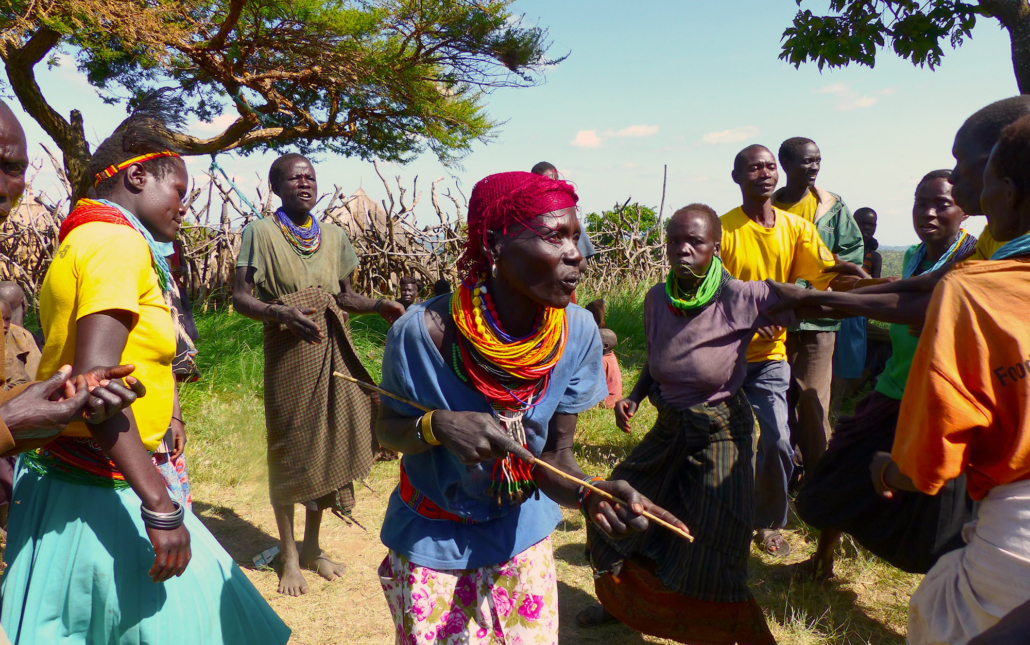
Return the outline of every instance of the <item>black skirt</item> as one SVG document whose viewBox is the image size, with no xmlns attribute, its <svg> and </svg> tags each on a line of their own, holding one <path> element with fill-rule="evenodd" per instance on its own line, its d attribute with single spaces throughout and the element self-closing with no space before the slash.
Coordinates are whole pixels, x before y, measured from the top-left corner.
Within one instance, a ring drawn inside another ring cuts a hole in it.
<svg viewBox="0 0 1030 645">
<path fill-rule="evenodd" d="M 947 483 L 937 495 L 931 496 L 920 493 L 897 493 L 894 500 L 885 500 L 876 494 L 868 468 L 875 452 L 892 450 L 901 405 L 900 401 L 874 391 L 859 401 L 854 415 L 840 420 L 825 454 L 805 478 L 795 501 L 796 514 L 806 523 L 820 530 L 835 529 L 851 535 L 860 545 L 897 568 L 910 573 L 926 573 L 941 555 L 965 545 L 960 535 L 963 525 L 972 519 L 973 504 L 967 493 L 964 475 Z"/>
<path fill-rule="evenodd" d="M 753 442 L 755 421 L 751 407 L 743 393 L 716 405 L 701 404 L 684 411 L 671 408 L 662 401 L 655 387 L 650 398 L 659 412 L 655 425 L 626 459 L 614 469 L 610 479 L 623 479 L 645 496 L 683 521 L 696 539 L 692 543 L 655 524 L 643 532 L 615 541 L 610 540 L 590 522 L 588 526 L 588 547 L 593 565 L 597 571 L 610 571 L 622 561 L 636 555 L 648 558 L 656 564 L 655 574 L 667 588 L 694 599 L 718 602 L 745 602 L 752 597 L 746 584 L 754 501 Z"/>
</svg>

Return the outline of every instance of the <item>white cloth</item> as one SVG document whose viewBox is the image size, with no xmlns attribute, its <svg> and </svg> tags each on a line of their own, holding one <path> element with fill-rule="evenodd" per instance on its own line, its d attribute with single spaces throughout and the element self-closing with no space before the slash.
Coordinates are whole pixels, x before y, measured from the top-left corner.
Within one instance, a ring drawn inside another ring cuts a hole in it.
<svg viewBox="0 0 1030 645">
<path fill-rule="evenodd" d="M 909 609 L 908 642 L 913 645 L 964 645 L 972 638 L 991 627 L 1010 611 L 1030 599 L 1030 480 L 995 487 L 980 505 L 977 520 L 963 529 L 966 547 L 943 555 L 927 574 L 910 599 Z"/>
</svg>

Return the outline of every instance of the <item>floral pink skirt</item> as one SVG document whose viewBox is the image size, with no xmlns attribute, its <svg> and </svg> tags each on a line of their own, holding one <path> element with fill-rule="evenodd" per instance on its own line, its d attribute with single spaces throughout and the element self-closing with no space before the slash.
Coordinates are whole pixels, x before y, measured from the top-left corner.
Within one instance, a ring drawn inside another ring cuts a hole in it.
<svg viewBox="0 0 1030 645">
<path fill-rule="evenodd" d="M 379 568 L 380 581 L 395 623 L 398 645 L 483 645 L 492 644 L 517 645 L 556 644 L 558 635 L 557 583 L 550 538 L 547 538 L 502 564 L 477 569 L 440 571 L 416 565 L 391 549 Z"/>
</svg>

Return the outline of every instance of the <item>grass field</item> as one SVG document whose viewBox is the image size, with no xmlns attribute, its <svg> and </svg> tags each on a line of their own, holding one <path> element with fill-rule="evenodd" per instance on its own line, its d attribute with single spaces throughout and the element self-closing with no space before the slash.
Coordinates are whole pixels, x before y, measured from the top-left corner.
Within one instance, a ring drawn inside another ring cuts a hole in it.
<svg viewBox="0 0 1030 645">
<path fill-rule="evenodd" d="M 182 399 L 189 440 L 187 450 L 197 512 L 295 633 L 292 642 L 308 645 L 339 643 L 393 643 L 392 624 L 375 571 L 386 551 L 378 539 L 388 496 L 396 482 L 396 463 L 376 464 L 364 487 L 358 489 L 355 516 L 367 531 L 327 516 L 322 529 L 323 549 L 349 566 L 346 576 L 329 584 L 309 573 L 310 594 L 295 599 L 276 594 L 277 577 L 269 568 L 254 569 L 250 558 L 277 543 L 275 524 L 268 501 L 264 446 L 261 333 L 257 324 L 229 312 L 213 311 L 198 315 L 200 362 L 205 378 L 182 389 Z M 752 590 L 766 612 L 774 635 L 782 644 L 904 643 L 908 598 L 920 578 L 892 568 L 848 542 L 836 562 L 837 579 L 827 584 L 781 581 L 774 576 L 783 564 L 753 549 L 750 564 Z M 582 632 L 573 624 L 576 613 L 593 600 L 592 574 L 583 554 L 584 526 L 578 511 L 565 511 L 565 519 L 553 536 L 559 582 L 561 644 L 663 643 L 618 626 Z M 634 421 L 634 435 L 625 435 L 615 428 L 612 412 L 598 408 L 581 415 L 577 432 L 576 453 L 585 471 L 607 474 L 650 427 L 656 413 L 647 404 Z M 644 356 L 641 309 L 643 290 L 608 296 L 607 323 L 621 338 L 617 351 L 628 391 L 634 383 Z M 351 326 L 358 352 L 375 378 L 379 376 L 386 325 L 377 317 L 356 318 Z M 815 536 L 794 521 L 789 538 L 794 548 L 789 562 L 803 561 L 814 550 Z"/>
</svg>

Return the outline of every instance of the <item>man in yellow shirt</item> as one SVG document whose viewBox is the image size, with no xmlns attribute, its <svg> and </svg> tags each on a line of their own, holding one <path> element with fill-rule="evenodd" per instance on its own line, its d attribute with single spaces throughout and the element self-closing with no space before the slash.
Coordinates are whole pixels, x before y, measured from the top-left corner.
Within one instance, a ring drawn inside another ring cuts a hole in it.
<svg viewBox="0 0 1030 645">
<path fill-rule="evenodd" d="M 740 186 L 743 204 L 721 217 L 723 232 L 720 256 L 727 271 L 740 280 L 773 280 L 792 283 L 804 278 L 816 289 L 824 290 L 836 281 L 848 280 L 842 273 L 861 274 L 860 268 L 846 262 L 837 266 L 843 273 L 825 271 L 838 264 L 811 222 L 774 207 L 773 196 L 778 180 L 778 167 L 772 154 L 765 146 L 751 145 L 735 157 L 732 179 Z M 755 412 L 761 430 L 756 463 L 755 525 L 761 546 L 773 555 L 786 556 L 791 549 L 780 531 L 786 524 L 788 507 L 787 485 L 793 470 L 793 452 L 788 429 L 786 396 L 791 372 L 786 361 L 785 332 L 784 328 L 765 328 L 754 337 L 747 351 L 748 370 L 743 389 Z"/>
<path fill-rule="evenodd" d="M 838 319 L 800 321 L 787 333 L 787 349 L 792 381 L 788 396 L 792 442 L 804 459 L 799 462 L 810 470 L 825 452 L 831 432 L 829 421 L 830 395 L 836 335 L 842 324 Z M 778 158 L 788 181 L 774 195 L 774 206 L 813 223 L 826 247 L 841 260 L 861 265 L 864 258 L 864 247 L 862 234 L 849 209 L 840 196 L 817 187 L 815 183 L 821 168 L 821 151 L 813 140 L 802 137 L 793 137 L 784 141 L 779 148 Z"/>
</svg>

